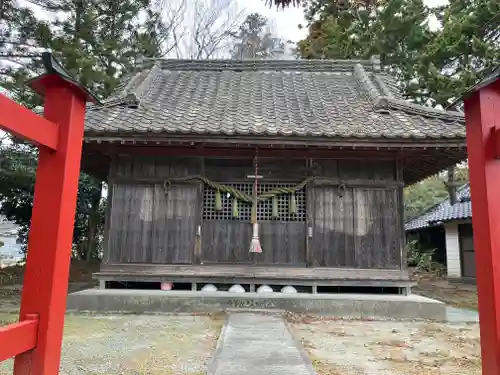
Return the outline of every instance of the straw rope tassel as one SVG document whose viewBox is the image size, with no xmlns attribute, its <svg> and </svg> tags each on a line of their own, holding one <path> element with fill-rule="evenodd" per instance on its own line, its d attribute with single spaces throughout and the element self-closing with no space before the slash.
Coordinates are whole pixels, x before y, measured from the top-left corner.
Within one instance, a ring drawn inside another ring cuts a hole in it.
<svg viewBox="0 0 500 375">
<path fill-rule="evenodd" d="M 258 201 L 257 197 L 258 191 L 258 157 L 256 152 L 255 161 L 255 177 L 254 188 L 252 209 L 252 213 L 251 220 L 253 228 L 253 233 L 251 242 L 249 252 L 254 253 L 262 253 L 262 249 L 260 244 L 258 232 L 257 211 L 257 207 Z"/>
</svg>

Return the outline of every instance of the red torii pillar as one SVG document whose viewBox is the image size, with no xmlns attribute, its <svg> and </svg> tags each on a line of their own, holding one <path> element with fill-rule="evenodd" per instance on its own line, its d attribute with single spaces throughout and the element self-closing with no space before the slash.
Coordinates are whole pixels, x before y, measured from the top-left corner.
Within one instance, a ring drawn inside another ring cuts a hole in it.
<svg viewBox="0 0 500 375">
<path fill-rule="evenodd" d="M 500 66 L 492 75 L 465 94 L 464 99 L 471 193 L 476 264 L 481 343 L 482 375 L 500 375 L 500 369 Z"/>
<path fill-rule="evenodd" d="M 43 53 L 42 58 L 47 73 L 31 81 L 31 87 L 44 97 L 44 117 L 39 116 L 0 94 L 0 128 L 39 146 L 39 157 L 36 179 L 31 225 L 29 235 L 27 261 L 25 269 L 19 322 L 0 328 L 0 361 L 15 357 L 14 375 L 58 375 L 65 312 L 74 220 L 80 167 L 86 101 L 97 102 L 96 97 L 76 82 L 53 58 L 49 53 Z"/>
</svg>

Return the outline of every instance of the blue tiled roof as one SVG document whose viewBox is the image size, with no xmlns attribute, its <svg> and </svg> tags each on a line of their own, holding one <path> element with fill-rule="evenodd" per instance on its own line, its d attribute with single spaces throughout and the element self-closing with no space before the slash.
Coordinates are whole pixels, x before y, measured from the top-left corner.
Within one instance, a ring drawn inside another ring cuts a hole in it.
<svg viewBox="0 0 500 375">
<path fill-rule="evenodd" d="M 453 220 L 471 219 L 472 215 L 470 196 L 470 188 L 469 183 L 457 190 L 457 200 L 459 201 L 451 206 L 449 198 L 432 207 L 422 214 L 408 221 L 405 225 L 405 231 L 415 230 L 435 225 L 438 223 Z"/>
</svg>

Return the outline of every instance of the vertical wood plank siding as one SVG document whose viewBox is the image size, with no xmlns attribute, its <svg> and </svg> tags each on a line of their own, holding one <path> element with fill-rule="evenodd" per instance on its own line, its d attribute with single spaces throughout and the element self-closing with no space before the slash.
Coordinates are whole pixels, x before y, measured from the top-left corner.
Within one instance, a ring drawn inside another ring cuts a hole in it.
<svg viewBox="0 0 500 375">
<path fill-rule="evenodd" d="M 263 221 L 259 223 L 259 236 L 263 252 L 259 254 L 249 254 L 249 248 L 252 236 L 252 224 L 245 222 L 228 220 L 222 221 L 216 221 L 204 220 L 202 232 L 202 262 L 207 263 L 248 263 L 294 265 L 305 265 L 305 252 L 306 230 L 304 222 L 293 222 Z"/>
<path fill-rule="evenodd" d="M 401 263 L 400 246 L 402 228 L 399 221 L 399 209 L 398 188 L 389 189 L 356 187 L 341 189 L 337 186 L 310 187 L 308 214 L 310 218 L 313 231 L 311 242 L 312 266 L 367 268 L 400 268 Z M 342 179 L 362 179 L 374 181 L 396 181 L 399 177 L 394 161 L 362 160 L 315 160 L 315 174 L 338 177 Z"/>
<path fill-rule="evenodd" d="M 355 260 L 353 236 L 353 189 L 345 189 L 343 197 L 339 197 L 339 189 L 332 187 L 319 187 L 313 189 L 313 193 L 314 201 L 312 206 L 314 215 L 312 244 L 313 250 L 313 266 L 346 267 L 354 266 Z"/>
<path fill-rule="evenodd" d="M 188 263 L 192 262 L 195 245 L 196 226 L 199 214 L 198 189 L 197 185 L 173 186 L 166 196 L 162 186 L 126 185 L 113 185 L 113 211 L 111 215 L 109 246 L 111 250 L 109 262 L 159 263 L 163 264 Z"/>
<path fill-rule="evenodd" d="M 161 184 L 111 183 L 109 187 L 112 191 L 112 206 L 108 234 L 108 249 L 105 250 L 108 262 L 139 263 L 188 264 L 193 262 L 193 257 L 196 241 L 196 226 L 199 225 L 200 215 L 199 184 L 193 184 L 173 185 L 167 197 Z M 199 161 L 196 165 L 197 160 L 186 158 L 174 160 L 158 160 L 147 158 L 120 158 L 113 161 L 110 171 L 110 178 L 126 178 L 130 179 L 178 177 L 198 173 Z"/>
<path fill-rule="evenodd" d="M 202 236 L 202 263 L 250 263 L 251 259 L 248 249 L 252 236 L 252 229 L 250 224 L 245 222 L 228 220 L 214 221 L 203 221 Z"/>
<path fill-rule="evenodd" d="M 118 158 L 113 161 L 110 171 L 111 207 L 106 239 L 105 262 L 129 262 L 166 264 L 187 263 L 236 263 L 368 268 L 399 268 L 401 264 L 400 246 L 401 237 L 399 188 L 347 187 L 340 196 L 338 186 L 307 186 L 307 221 L 264 220 L 260 222 L 260 237 L 263 254 L 249 254 L 248 249 L 252 234 L 251 223 L 241 220 L 202 220 L 203 202 L 203 189 L 201 184 L 182 183 L 173 185 L 167 197 L 160 183 L 163 179 L 203 173 L 207 177 L 220 183 L 249 182 L 247 175 L 253 173 L 252 160 L 214 159 L 190 158 Z M 298 159 L 293 161 L 264 159 L 259 171 L 264 177 L 263 182 L 296 183 L 311 175 L 349 179 L 360 179 L 376 181 L 394 181 L 400 178 L 395 161 L 363 160 Z M 156 182 L 138 181 L 146 178 L 156 179 Z M 312 238 L 308 238 L 308 226 L 312 228 Z M 197 235 L 197 226 L 201 228 L 201 239 Z M 130 179 L 126 183 L 119 179 Z"/>
<path fill-rule="evenodd" d="M 357 258 L 357 266 L 361 268 L 399 268 L 399 241 L 400 235 L 398 229 L 398 213 L 396 208 L 397 200 L 397 193 L 396 189 L 391 190 L 383 189 L 356 189 L 356 198 L 357 204 L 354 215 L 357 222 L 357 231 L 354 235 Z"/>
</svg>

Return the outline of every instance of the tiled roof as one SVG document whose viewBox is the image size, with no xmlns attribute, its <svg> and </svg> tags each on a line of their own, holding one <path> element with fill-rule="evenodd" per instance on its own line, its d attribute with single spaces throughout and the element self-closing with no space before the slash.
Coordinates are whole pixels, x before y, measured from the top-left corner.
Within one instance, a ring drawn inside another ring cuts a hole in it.
<svg viewBox="0 0 500 375">
<path fill-rule="evenodd" d="M 259 60 L 255 61 L 207 60 L 151 60 L 140 71 L 124 79 L 114 94 L 104 102 L 104 106 L 89 106 L 86 119 L 86 135 L 154 133 L 239 135 L 288 135 L 305 136 L 409 139 L 414 138 L 454 138 L 465 139 L 463 112 L 433 109 L 410 103 L 403 99 L 394 78 L 380 70 L 377 60 Z"/>
<path fill-rule="evenodd" d="M 417 217 L 410 219 L 405 225 L 405 230 L 407 231 L 419 229 L 431 226 L 443 222 L 454 220 L 471 219 L 472 215 L 470 195 L 470 185 L 466 184 L 457 191 L 457 203 L 451 205 L 449 198 L 432 207 L 424 213 Z"/>
</svg>

